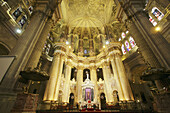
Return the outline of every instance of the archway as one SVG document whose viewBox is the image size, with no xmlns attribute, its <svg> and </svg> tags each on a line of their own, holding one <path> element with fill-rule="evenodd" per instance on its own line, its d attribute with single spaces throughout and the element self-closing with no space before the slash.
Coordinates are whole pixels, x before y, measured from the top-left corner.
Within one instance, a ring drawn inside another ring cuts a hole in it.
<svg viewBox="0 0 170 113">
<path fill-rule="evenodd" d="M 74 102 L 74 94 L 72 93 L 70 93 L 69 102 L 69 104 L 73 106 Z"/>
<path fill-rule="evenodd" d="M 8 55 L 9 53 L 8 47 L 7 49 L 4 45 L 0 44 L 0 55 Z"/>
<path fill-rule="evenodd" d="M 114 89 L 113 94 L 114 103 L 118 103 L 119 101 L 118 91 L 116 89 L 115 91 Z"/>
<path fill-rule="evenodd" d="M 89 75 L 89 80 L 91 78 L 90 75 L 90 70 L 88 69 L 84 69 L 83 72 L 83 83 L 87 77 L 87 72 Z"/>
<path fill-rule="evenodd" d="M 101 93 L 100 98 L 101 106 L 101 110 L 104 110 L 106 107 L 106 98 L 104 93 Z"/>
<path fill-rule="evenodd" d="M 103 72 L 102 68 L 97 68 L 96 73 L 97 71 L 97 81 L 99 81 L 100 77 L 103 81 L 104 80 L 103 73 Z"/>
</svg>

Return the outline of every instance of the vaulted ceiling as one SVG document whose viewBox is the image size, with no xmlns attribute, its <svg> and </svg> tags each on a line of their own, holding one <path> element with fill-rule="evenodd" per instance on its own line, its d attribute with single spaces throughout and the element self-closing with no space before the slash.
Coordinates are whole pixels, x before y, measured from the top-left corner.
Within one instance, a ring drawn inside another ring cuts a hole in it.
<svg viewBox="0 0 170 113">
<path fill-rule="evenodd" d="M 100 30 L 103 31 L 104 29 L 103 27 L 107 24 L 111 22 L 112 10 L 113 6 L 115 6 L 114 1 L 112 0 L 63 0 L 61 4 L 62 11 L 63 17 L 64 22 L 71 28 L 79 28 L 77 27 L 86 28 L 90 27 L 92 28 L 96 27 Z"/>
<path fill-rule="evenodd" d="M 98 54 L 102 46 L 101 46 L 103 42 L 104 38 L 107 38 L 106 33 L 108 29 L 107 26 L 112 25 L 115 20 L 115 12 L 116 6 L 114 2 L 114 0 L 62 0 L 61 5 L 61 9 L 62 17 L 61 22 L 62 20 L 62 26 L 67 26 L 68 30 L 67 34 L 70 39 L 68 39 L 72 45 L 72 47 L 76 53 L 80 52 L 81 51 L 83 52 L 84 50 L 88 51 L 87 54 L 91 51 L 95 52 L 95 54 Z M 81 46 L 83 49 L 80 50 Z"/>
</svg>

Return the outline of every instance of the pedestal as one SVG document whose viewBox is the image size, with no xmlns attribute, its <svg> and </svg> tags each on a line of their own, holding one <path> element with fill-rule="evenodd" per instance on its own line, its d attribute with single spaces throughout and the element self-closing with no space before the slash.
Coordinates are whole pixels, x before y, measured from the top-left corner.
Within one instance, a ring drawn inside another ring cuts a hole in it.
<svg viewBox="0 0 170 113">
<path fill-rule="evenodd" d="M 17 113 L 15 112 L 19 113 L 23 113 L 25 112 L 30 113 L 28 112 L 34 113 L 35 112 L 36 113 L 37 106 L 38 100 L 38 94 L 25 94 L 21 93 L 23 94 L 17 94 L 17 98 L 14 105 L 12 111 L 11 109 L 11 113 Z"/>
</svg>

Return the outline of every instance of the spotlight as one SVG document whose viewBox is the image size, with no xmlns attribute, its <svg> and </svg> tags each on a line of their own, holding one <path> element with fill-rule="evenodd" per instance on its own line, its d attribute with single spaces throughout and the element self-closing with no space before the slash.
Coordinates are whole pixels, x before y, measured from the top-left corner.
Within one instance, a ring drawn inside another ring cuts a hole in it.
<svg viewBox="0 0 170 113">
<path fill-rule="evenodd" d="M 16 32 L 20 34 L 22 32 L 21 29 L 17 29 Z"/>
<path fill-rule="evenodd" d="M 67 40 L 66 42 L 67 46 L 69 43 Z"/>
<path fill-rule="evenodd" d="M 160 27 L 156 27 L 155 29 L 156 31 L 160 31 Z"/>
<path fill-rule="evenodd" d="M 109 41 L 106 41 L 106 44 L 109 44 Z"/>
</svg>

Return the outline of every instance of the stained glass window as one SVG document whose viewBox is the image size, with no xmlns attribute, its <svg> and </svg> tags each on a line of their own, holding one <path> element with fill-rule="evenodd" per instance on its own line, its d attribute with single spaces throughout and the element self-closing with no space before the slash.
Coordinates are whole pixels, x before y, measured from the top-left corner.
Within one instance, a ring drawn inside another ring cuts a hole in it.
<svg viewBox="0 0 170 113">
<path fill-rule="evenodd" d="M 121 35 L 123 39 L 124 38 L 125 38 L 126 35 L 123 31 Z"/>
<path fill-rule="evenodd" d="M 22 9 L 23 8 L 19 7 L 12 13 L 14 19 L 16 20 L 21 14 L 22 13 Z"/>
<path fill-rule="evenodd" d="M 28 9 L 28 10 L 31 15 L 33 11 L 33 7 L 31 5 Z"/>
<path fill-rule="evenodd" d="M 132 48 L 135 47 L 136 44 L 133 38 L 131 36 L 129 39 L 130 45 L 131 43 Z"/>
<path fill-rule="evenodd" d="M 149 20 L 153 25 L 154 26 L 158 25 L 157 24 L 157 23 L 149 14 L 150 19 L 149 17 Z"/>
<path fill-rule="evenodd" d="M 152 11 L 152 13 L 159 21 L 163 18 L 164 14 L 156 7 L 153 7 L 151 13 Z"/>
<path fill-rule="evenodd" d="M 27 17 L 28 16 L 24 15 L 19 22 L 19 24 L 21 27 L 22 28 L 26 22 L 27 21 Z"/>
<path fill-rule="evenodd" d="M 131 48 L 128 41 L 126 39 L 125 44 L 125 45 L 127 49 L 128 52 L 129 50 L 130 52 Z"/>
<path fill-rule="evenodd" d="M 126 54 L 125 48 L 123 44 L 122 43 L 122 47 L 121 47 L 123 55 L 124 54 Z"/>
</svg>

